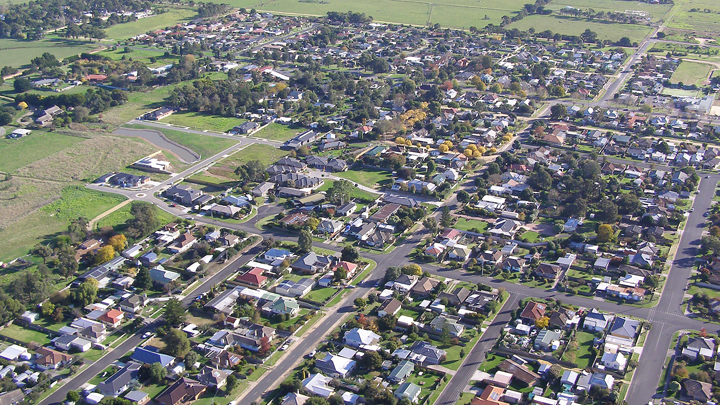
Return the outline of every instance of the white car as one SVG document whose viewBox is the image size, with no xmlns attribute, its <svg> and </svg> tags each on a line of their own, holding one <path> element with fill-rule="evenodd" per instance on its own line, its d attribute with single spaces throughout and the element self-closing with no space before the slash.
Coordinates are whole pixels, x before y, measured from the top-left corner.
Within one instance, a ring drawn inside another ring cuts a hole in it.
<svg viewBox="0 0 720 405">
<path fill-rule="evenodd" d="M 153 334 L 152 332 L 147 332 L 142 335 L 142 339 L 146 339 L 150 338 Z"/>
</svg>

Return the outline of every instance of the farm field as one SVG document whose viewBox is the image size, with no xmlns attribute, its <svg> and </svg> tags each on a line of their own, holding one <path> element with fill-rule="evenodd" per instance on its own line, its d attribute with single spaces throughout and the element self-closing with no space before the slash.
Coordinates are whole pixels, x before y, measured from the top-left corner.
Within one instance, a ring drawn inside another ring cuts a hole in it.
<svg viewBox="0 0 720 405">
<path fill-rule="evenodd" d="M 85 138 L 49 132 L 34 131 L 30 135 L 19 139 L 0 139 L 0 171 L 7 172 L 11 172 L 21 167 L 81 142 L 85 140 Z"/>
<path fill-rule="evenodd" d="M 162 128 L 134 124 L 126 126 L 129 128 L 138 129 L 146 129 L 158 131 L 164 134 L 170 140 L 184 146 L 201 155 L 203 159 L 214 155 L 238 143 L 231 139 L 197 134 Z"/>
<path fill-rule="evenodd" d="M 670 11 L 672 4 L 652 4 L 644 2 L 634 1 L 612 0 L 601 0 L 597 1 L 593 0 L 554 0 L 546 6 L 547 9 L 558 10 L 569 6 L 585 10 L 592 9 L 598 12 L 603 11 L 607 12 L 638 11 L 648 13 L 652 21 L 656 21 Z"/>
<path fill-rule="evenodd" d="M 530 28 L 534 28 L 536 32 L 548 30 L 559 33 L 569 35 L 581 35 L 587 28 L 597 33 L 599 38 L 613 41 L 617 41 L 623 37 L 627 37 L 634 42 L 639 42 L 651 32 L 651 27 L 639 25 L 596 22 L 592 22 L 581 19 L 551 15 L 532 15 L 507 26 L 508 30 L 516 28 L 524 31 Z"/>
<path fill-rule="evenodd" d="M 225 133 L 231 130 L 232 128 L 245 122 L 246 120 L 233 117 L 224 117 L 195 112 L 182 111 L 184 112 L 177 112 L 162 120 L 163 122 L 185 127 L 202 130 L 208 130 L 216 132 L 221 132 Z"/>
<path fill-rule="evenodd" d="M 689 0 L 678 3 L 679 9 L 666 24 L 668 27 L 696 31 L 696 32 L 707 31 L 716 33 L 720 32 L 720 18 L 718 18 L 718 12 L 720 12 L 720 4 L 715 0 Z M 691 12 L 691 9 L 708 10 L 712 11 L 708 13 L 701 11 L 695 12 Z"/>
<path fill-rule="evenodd" d="M 49 52 L 56 56 L 57 59 L 61 60 L 69 56 L 75 55 L 84 52 L 89 52 L 100 46 L 98 43 L 78 40 L 68 40 L 57 38 L 48 37 L 39 41 L 25 41 L 10 39 L 0 39 L 0 60 L 3 66 L 7 65 L 19 68 L 28 65 L 33 58 L 40 56 L 45 52 Z"/>
<path fill-rule="evenodd" d="M 281 13 L 311 15 L 326 15 L 328 11 L 335 11 L 344 12 L 351 11 L 365 14 L 373 17 L 374 21 L 379 22 L 419 25 L 423 25 L 439 23 L 442 27 L 467 28 L 471 26 L 482 27 L 488 24 L 498 24 L 503 16 L 512 16 L 522 8 L 525 2 L 517 0 L 512 0 L 501 3 L 488 3 L 471 0 L 459 0 L 455 1 L 445 0 L 432 2 L 426 1 L 370 0 L 359 1 L 343 0 L 323 3 L 319 2 L 300 2 L 292 0 L 278 0 L 266 2 L 255 0 L 233 0 L 228 3 L 234 7 L 255 8 L 260 11 L 269 11 Z M 228 1 L 212 0 L 219 3 Z"/>
<path fill-rule="evenodd" d="M 301 127 L 297 127 L 290 125 L 284 125 L 276 123 L 271 123 L 266 127 L 250 136 L 254 137 L 261 138 L 273 141 L 280 141 L 284 142 L 292 138 L 297 134 L 303 132 L 305 129 Z"/>
<path fill-rule="evenodd" d="M 118 40 L 126 39 L 141 34 L 163 28 L 173 26 L 180 22 L 189 21 L 196 16 L 196 12 L 192 10 L 175 6 L 174 8 L 170 8 L 168 12 L 161 14 L 155 15 L 132 22 L 114 25 L 106 30 L 107 38 Z"/>
<path fill-rule="evenodd" d="M 225 179 L 236 180 L 234 170 L 238 167 L 252 160 L 259 160 L 265 166 L 269 166 L 281 157 L 286 156 L 288 152 L 268 145 L 260 144 L 252 144 L 247 147 L 220 161 L 206 171 L 211 174 Z"/>
<path fill-rule="evenodd" d="M 709 78 L 712 67 L 712 65 L 686 61 L 682 61 L 670 79 L 671 83 L 682 83 L 686 85 L 692 85 L 694 84 L 700 86 L 703 82 Z"/>
</svg>

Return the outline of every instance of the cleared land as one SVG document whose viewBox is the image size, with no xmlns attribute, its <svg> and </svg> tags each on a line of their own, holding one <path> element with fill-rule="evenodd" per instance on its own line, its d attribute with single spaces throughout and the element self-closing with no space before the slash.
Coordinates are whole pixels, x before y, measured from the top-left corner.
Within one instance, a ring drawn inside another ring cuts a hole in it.
<svg viewBox="0 0 720 405">
<path fill-rule="evenodd" d="M 178 112 L 164 119 L 163 122 L 169 123 L 175 125 L 188 127 L 203 130 L 207 130 L 224 133 L 230 131 L 232 128 L 245 122 L 247 120 L 231 117 L 223 117 L 195 112 Z"/>
<path fill-rule="evenodd" d="M 18 139 L 0 139 L 0 171 L 7 172 L 11 172 L 25 165 L 26 165 L 81 142 L 87 139 L 81 137 L 48 132 L 43 132 L 35 131 L 28 136 Z"/>
<path fill-rule="evenodd" d="M 76 40 L 68 40 L 57 38 L 49 37 L 42 40 L 36 41 L 23 41 L 11 39 L 0 39 L 0 60 L 3 66 L 7 65 L 19 68 L 29 64 L 32 59 L 41 55 L 46 52 L 50 52 L 60 60 L 70 56 L 85 52 L 90 52 L 98 47 L 99 43 Z"/>
<path fill-rule="evenodd" d="M 234 172 L 236 168 L 252 160 L 259 160 L 265 166 L 269 166 L 281 157 L 286 156 L 288 152 L 268 145 L 260 144 L 253 144 L 220 161 L 205 172 L 218 177 L 219 183 L 229 180 L 239 180 Z"/>
<path fill-rule="evenodd" d="M 697 31 L 720 32 L 720 18 L 717 17 L 720 12 L 720 4 L 715 0 L 689 0 L 684 2 L 679 2 L 677 6 L 679 9 L 666 24 L 669 27 Z M 700 11 L 691 12 L 692 9 L 696 9 Z M 710 12 L 703 11 L 708 9 Z"/>
<path fill-rule="evenodd" d="M 532 15 L 507 26 L 508 30 L 515 28 L 525 31 L 530 28 L 534 28 L 536 32 L 548 30 L 558 33 L 569 35 L 581 35 L 587 28 L 597 33 L 599 38 L 613 41 L 617 41 L 623 37 L 628 37 L 631 41 L 636 42 L 640 41 L 651 32 L 651 27 L 647 26 L 628 24 L 593 22 L 575 18 L 552 15 Z"/>
<path fill-rule="evenodd" d="M 69 221 L 82 216 L 86 218 L 91 219 L 122 202 L 127 198 L 116 194 L 104 193 L 93 190 L 80 186 L 73 186 L 63 189 L 62 198 L 42 208 L 42 211 L 49 215 L 62 220 Z"/>
<path fill-rule="evenodd" d="M 350 170 L 337 174 L 338 176 L 362 185 L 373 188 L 377 188 L 385 186 L 390 186 L 392 183 L 392 177 L 390 172 L 380 170 L 362 169 L 357 170 Z"/>
<path fill-rule="evenodd" d="M 305 129 L 301 127 L 297 127 L 290 125 L 285 125 L 273 123 L 259 131 L 251 135 L 253 137 L 263 138 L 264 139 L 284 142 L 292 138 L 297 134 L 303 132 Z"/>
<path fill-rule="evenodd" d="M 203 158 L 208 158 L 238 143 L 231 139 L 207 135 L 203 135 L 175 130 L 141 125 L 128 125 L 127 127 L 135 129 L 145 129 L 158 131 L 164 134 L 170 141 L 175 142 L 190 149 L 198 154 Z"/>
<path fill-rule="evenodd" d="M 106 30 L 107 37 L 112 39 L 119 40 L 126 39 L 150 31 L 173 26 L 180 22 L 189 21 L 196 16 L 196 12 L 192 10 L 183 8 L 171 8 L 168 12 L 141 19 L 133 22 L 115 25 Z"/>
<path fill-rule="evenodd" d="M 712 66 L 707 64 L 684 61 L 682 61 L 670 79 L 671 83 L 682 83 L 686 85 L 692 85 L 694 84 L 700 86 L 703 82 L 709 78 Z"/>
<path fill-rule="evenodd" d="M 129 93 L 127 102 L 121 106 L 111 109 L 103 113 L 102 122 L 109 123 L 115 125 L 121 125 L 154 109 L 159 108 L 165 105 L 165 99 L 176 85 L 171 85 L 154 88 L 152 91 L 144 92 L 133 92 Z"/>
</svg>

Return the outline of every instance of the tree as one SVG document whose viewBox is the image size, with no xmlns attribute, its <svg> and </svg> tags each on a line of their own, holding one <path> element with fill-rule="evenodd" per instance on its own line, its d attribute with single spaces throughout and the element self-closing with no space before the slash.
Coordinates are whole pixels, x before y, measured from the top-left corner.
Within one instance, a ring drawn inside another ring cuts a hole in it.
<svg viewBox="0 0 720 405">
<path fill-rule="evenodd" d="M 547 316 L 543 316 L 535 321 L 535 326 L 541 329 L 544 329 L 548 327 L 549 323 L 549 319 Z"/>
<path fill-rule="evenodd" d="M 464 190 L 460 190 L 457 194 L 457 199 L 459 202 L 464 203 L 468 202 L 470 200 L 470 196 L 469 193 Z"/>
<path fill-rule="evenodd" d="M 10 113 L 6 112 L 0 112 L 0 126 L 3 126 L 11 123 L 13 119 L 13 117 Z M 1 81 L 1 76 L 0 79 Z"/>
<path fill-rule="evenodd" d="M 51 257 L 53 254 L 53 250 L 50 246 L 40 244 L 36 244 L 31 253 L 42 258 L 43 260 L 43 264 L 46 264 L 47 258 Z"/>
<path fill-rule="evenodd" d="M 310 397 L 310 398 L 306 400 L 304 404 L 307 405 L 329 405 L 329 401 L 324 398 L 320 397 Z"/>
<path fill-rule="evenodd" d="M 373 371 L 381 368 L 383 360 L 381 356 L 375 351 L 368 351 L 362 358 L 362 365 L 369 370 Z"/>
<path fill-rule="evenodd" d="M 365 298 L 359 297 L 354 300 L 354 304 L 358 309 L 362 309 L 366 307 L 367 305 L 367 301 Z"/>
<path fill-rule="evenodd" d="M 701 238 L 701 248 L 706 251 L 710 251 L 716 255 L 720 254 L 720 238 L 713 236 L 705 236 Z"/>
<path fill-rule="evenodd" d="M 22 93 L 27 91 L 31 89 L 32 88 L 32 84 L 31 83 L 28 79 L 20 77 L 21 78 L 16 78 L 14 82 L 14 89 L 16 93 Z"/>
<path fill-rule="evenodd" d="M 133 286 L 138 289 L 145 290 L 152 288 L 152 279 L 149 272 L 149 269 L 142 267 L 139 271 L 133 283 Z"/>
<path fill-rule="evenodd" d="M 339 282 L 346 279 L 347 277 L 347 271 L 341 267 L 338 267 L 334 274 L 333 279 L 334 281 Z"/>
<path fill-rule="evenodd" d="M 449 329 L 449 328 L 446 324 L 442 329 L 440 338 L 441 342 L 445 345 L 449 345 L 451 340 L 451 335 Z"/>
<path fill-rule="evenodd" d="M 258 351 L 259 354 L 264 357 L 266 355 L 267 355 L 271 348 L 270 340 L 269 340 L 268 336 L 263 336 L 260 340 L 260 347 Z"/>
<path fill-rule="evenodd" d="M 393 281 L 395 280 L 402 274 L 399 268 L 390 266 L 386 271 L 385 278 L 386 281 Z"/>
<path fill-rule="evenodd" d="M 72 293 L 72 298 L 79 306 L 84 307 L 92 303 L 96 300 L 98 289 L 98 281 L 92 278 L 88 278 L 75 289 Z"/>
<path fill-rule="evenodd" d="M 107 262 L 113 259 L 115 255 L 115 249 L 110 245 L 106 245 L 99 249 L 95 255 L 94 260 L 95 264 L 102 264 Z"/>
<path fill-rule="evenodd" d="M 351 246 L 346 246 L 341 252 L 341 260 L 344 261 L 356 263 L 360 258 L 360 255 L 358 249 Z"/>
<path fill-rule="evenodd" d="M 670 393 L 674 393 L 677 392 L 681 389 L 681 385 L 678 381 L 674 381 L 674 380 L 670 382 L 668 386 L 668 390 Z"/>
<path fill-rule="evenodd" d="M 354 191 L 355 187 L 353 183 L 344 179 L 339 181 L 335 181 L 332 187 L 328 190 L 327 195 L 327 199 L 333 203 L 338 205 L 342 205 L 350 201 L 352 192 Z"/>
<path fill-rule="evenodd" d="M 423 224 L 430 232 L 434 234 L 438 231 L 438 226 L 437 222 L 434 217 L 427 217 L 423 222 Z"/>
<path fill-rule="evenodd" d="M 166 346 L 165 351 L 170 355 L 177 357 L 184 357 L 190 350 L 190 342 L 188 338 L 186 333 L 176 328 L 172 328 L 164 335 L 162 339 Z"/>
<path fill-rule="evenodd" d="M 186 316 L 186 312 L 180 300 L 176 298 L 172 298 L 168 300 L 164 308 L 165 308 L 164 317 L 167 323 L 172 326 L 178 326 L 184 321 Z"/>
<path fill-rule="evenodd" d="M 614 237 L 614 231 L 611 225 L 607 224 L 601 224 L 598 228 L 597 232 L 597 236 L 596 238 L 598 243 L 605 243 L 611 241 Z"/>
<path fill-rule="evenodd" d="M 156 384 L 160 384 L 164 379 L 167 374 L 167 370 L 163 367 L 161 363 L 157 362 L 152 364 L 149 370 L 149 378 L 152 383 Z"/>
<path fill-rule="evenodd" d="M 298 248 L 300 252 L 304 253 L 311 252 L 313 244 L 312 235 L 306 228 L 300 231 L 298 239 Z"/>
<path fill-rule="evenodd" d="M 441 220 L 440 222 L 443 227 L 450 227 L 452 224 L 452 215 L 450 214 L 449 207 L 445 205 L 442 210 L 441 216 Z"/>
<path fill-rule="evenodd" d="M 617 205 L 613 202 L 607 199 L 604 199 L 598 203 L 597 207 L 598 213 L 596 214 L 596 218 L 607 223 L 611 224 L 617 222 L 618 213 L 618 209 Z"/>
<path fill-rule="evenodd" d="M 48 300 L 48 301 L 43 302 L 42 306 L 41 307 L 41 311 L 44 316 L 49 316 L 53 314 L 55 310 L 55 305 Z"/>
<path fill-rule="evenodd" d="M 118 234 L 109 238 L 108 243 L 110 245 L 114 248 L 116 252 L 118 252 L 122 251 L 125 247 L 127 243 L 127 238 L 122 234 Z"/>
<path fill-rule="evenodd" d="M 562 376 L 563 372 L 563 370 L 561 366 L 557 364 L 553 364 L 548 371 L 548 375 L 551 377 L 551 381 L 552 381 L 556 380 Z"/>
<path fill-rule="evenodd" d="M 187 368 L 193 368 L 195 363 L 197 363 L 200 359 L 200 355 L 196 352 L 191 350 L 191 351 L 187 353 L 184 359 Z"/>
<path fill-rule="evenodd" d="M 231 374 L 227 377 L 226 382 L 226 391 L 229 393 L 233 391 L 238 385 L 238 379 L 233 375 Z"/>
<path fill-rule="evenodd" d="M 567 109 L 565 105 L 561 104 L 556 104 L 551 107 L 551 118 L 554 119 L 561 119 L 567 116 Z"/>
<path fill-rule="evenodd" d="M 407 265 L 403 266 L 401 270 L 403 274 L 419 276 L 422 275 L 422 268 L 417 264 L 412 263 Z"/>
<path fill-rule="evenodd" d="M 69 402 L 75 403 L 79 402 L 80 398 L 80 394 L 76 391 L 69 391 L 66 395 L 66 400 Z"/>
</svg>

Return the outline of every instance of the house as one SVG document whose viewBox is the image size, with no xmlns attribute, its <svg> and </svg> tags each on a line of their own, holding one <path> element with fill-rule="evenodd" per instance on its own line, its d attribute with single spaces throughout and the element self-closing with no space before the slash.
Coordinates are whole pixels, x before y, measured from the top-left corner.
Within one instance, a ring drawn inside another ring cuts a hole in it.
<svg viewBox="0 0 720 405">
<path fill-rule="evenodd" d="M 556 311 L 550 314 L 548 326 L 552 328 L 563 329 L 568 326 L 568 317 L 564 310 Z"/>
<path fill-rule="evenodd" d="M 318 272 L 322 272 L 328 269 L 335 259 L 333 256 L 324 256 L 318 255 L 314 252 L 308 252 L 297 260 L 291 265 L 292 269 L 293 269 L 306 274 L 314 274 Z"/>
<path fill-rule="evenodd" d="M 223 350 L 215 356 L 211 358 L 211 363 L 215 368 L 231 369 L 238 365 L 242 361 L 243 356 L 226 350 Z"/>
<path fill-rule="evenodd" d="M 310 166 L 314 167 L 317 169 L 330 172 L 341 172 L 347 170 L 348 166 L 346 162 L 343 160 L 330 157 L 330 158 L 315 156 L 310 156 L 306 159 L 306 163 Z"/>
<path fill-rule="evenodd" d="M 248 121 L 238 126 L 236 126 L 229 132 L 232 134 L 249 134 L 257 130 L 260 126 L 257 122 Z"/>
<path fill-rule="evenodd" d="M 20 317 L 21 320 L 26 322 L 32 324 L 39 318 L 39 314 L 31 311 L 25 311 Z"/>
<path fill-rule="evenodd" d="M 430 322 L 429 325 L 430 327 L 435 333 L 440 334 L 446 329 L 449 331 L 450 335 L 456 337 L 461 335 L 464 330 L 464 326 L 455 319 L 453 319 L 444 315 L 439 315 Z"/>
<path fill-rule="evenodd" d="M 150 401 L 150 396 L 146 393 L 138 390 L 134 390 L 125 394 L 124 398 L 132 403 L 139 405 L 143 405 Z"/>
<path fill-rule="evenodd" d="M 533 324 L 539 319 L 545 316 L 546 310 L 547 308 L 545 304 L 533 301 L 529 301 L 526 306 L 520 315 L 520 319 L 529 324 Z"/>
<path fill-rule="evenodd" d="M 402 293 L 408 293 L 415 285 L 418 281 L 419 277 L 414 275 L 408 275 L 404 274 L 399 277 L 393 282 L 393 289 Z"/>
<path fill-rule="evenodd" d="M 279 299 L 271 302 L 267 302 L 262 308 L 263 311 L 272 315 L 283 315 L 287 314 L 291 316 L 295 316 L 299 311 L 300 307 L 297 301 L 293 299 L 283 297 Z"/>
<path fill-rule="evenodd" d="M 603 355 L 600 362 L 608 369 L 616 371 L 624 371 L 627 363 L 627 358 L 619 351 L 615 353 L 607 352 L 606 351 Z"/>
<path fill-rule="evenodd" d="M 119 302 L 119 306 L 121 310 L 130 313 L 135 313 L 140 312 L 145 305 L 146 296 L 141 296 L 136 294 L 132 294 L 132 295 L 124 299 Z"/>
<path fill-rule="evenodd" d="M 541 377 L 540 375 L 532 371 L 524 365 L 521 365 L 510 359 L 506 359 L 498 366 L 501 371 L 512 374 L 513 378 L 518 380 L 528 386 L 534 386 Z"/>
<path fill-rule="evenodd" d="M 302 278 L 296 282 L 289 280 L 285 280 L 283 281 L 275 287 L 275 292 L 279 294 L 291 297 L 301 297 L 305 295 L 310 292 L 315 285 L 315 280 L 308 278 Z"/>
<path fill-rule="evenodd" d="M 278 260 L 282 261 L 286 259 L 287 257 L 291 256 L 291 252 L 289 250 L 285 249 L 272 248 L 263 255 L 265 260 L 272 262 Z"/>
<path fill-rule="evenodd" d="M 500 219 L 493 224 L 493 228 L 489 230 L 491 234 L 498 237 L 509 238 L 509 239 L 513 238 L 518 229 L 522 224 L 521 222 L 515 220 L 509 219 Z"/>
<path fill-rule="evenodd" d="M 578 227 L 579 226 L 583 224 L 583 220 L 581 219 L 573 218 L 569 218 L 565 223 L 563 226 L 563 232 L 568 233 L 572 233 L 576 231 Z"/>
<path fill-rule="evenodd" d="M 592 389 L 592 387 L 598 387 L 602 389 L 607 389 L 611 390 L 614 384 L 614 380 L 615 380 L 613 376 L 609 374 L 601 373 L 596 372 L 591 375 L 589 381 L 589 385 Z"/>
<path fill-rule="evenodd" d="M 285 142 L 284 146 L 293 149 L 297 149 L 301 147 L 309 144 L 317 140 L 320 134 L 312 130 L 307 130 L 297 135 L 291 139 Z"/>
<path fill-rule="evenodd" d="M 369 219 L 371 222 L 380 223 L 386 223 L 390 217 L 396 213 L 400 209 L 401 205 L 395 203 L 391 203 L 385 205 L 379 209 L 376 213 L 372 215 Z"/>
<path fill-rule="evenodd" d="M 121 324 L 124 317 L 124 312 L 117 309 L 111 309 L 104 314 L 98 318 L 98 320 L 109 325 L 114 328 L 117 328 Z"/>
<path fill-rule="evenodd" d="M 544 263 L 540 263 L 533 273 L 536 275 L 548 279 L 556 279 L 560 274 L 562 270 L 560 266 L 556 264 Z"/>
<path fill-rule="evenodd" d="M 34 361 L 38 368 L 42 370 L 52 369 L 56 369 L 65 365 L 72 361 L 72 356 L 44 347 L 40 347 L 42 348 L 37 349 L 35 355 L 36 357 Z"/>
<path fill-rule="evenodd" d="M 401 384 L 394 392 L 394 396 L 399 399 L 405 398 L 409 399 L 411 403 L 418 403 L 419 398 L 421 393 L 421 388 L 417 385 L 413 383 L 406 382 Z"/>
<path fill-rule="evenodd" d="M 450 249 L 448 253 L 448 259 L 463 262 L 469 258 L 471 252 L 469 248 L 463 245 L 456 245 Z"/>
<path fill-rule="evenodd" d="M 387 315 L 394 316 L 399 312 L 402 307 L 402 303 L 398 300 L 394 298 L 390 298 L 382 303 L 378 310 L 378 316 L 380 317 L 389 316 Z"/>
<path fill-rule="evenodd" d="M 326 398 L 330 397 L 334 393 L 334 389 L 328 385 L 333 379 L 318 373 L 311 375 L 301 382 L 304 389 L 315 395 L 320 396 Z"/>
<path fill-rule="evenodd" d="M 571 387 L 573 387 L 578 379 L 579 375 L 577 372 L 570 370 L 565 370 L 561 378 L 561 384 L 563 385 L 567 385 Z"/>
<path fill-rule="evenodd" d="M 166 368 L 174 363 L 175 359 L 174 357 L 160 353 L 157 348 L 150 346 L 146 346 L 144 347 L 137 347 L 131 356 L 131 359 L 138 362 L 151 365 L 155 363 L 159 363 Z"/>
<path fill-rule="evenodd" d="M 346 332 L 344 336 L 344 343 L 349 346 L 357 348 L 363 348 L 376 345 L 380 340 L 381 336 L 371 331 L 359 328 L 355 328 L 351 330 Z"/>
<path fill-rule="evenodd" d="M 282 400 L 280 404 L 281 405 L 303 405 L 306 403 L 305 402 L 310 398 L 304 395 L 292 392 L 286 395 Z"/>
<path fill-rule="evenodd" d="M 422 277 L 410 290 L 410 294 L 414 296 L 423 297 L 427 297 L 434 292 L 437 287 L 441 282 L 439 280 L 427 277 Z"/>
<path fill-rule="evenodd" d="M 70 335 L 65 335 L 51 340 L 57 349 L 69 351 L 69 350 L 74 349 L 83 352 L 91 349 L 92 342 L 78 336 Z M 0 356 L 4 358 L 1 353 Z"/>
<path fill-rule="evenodd" d="M 220 389 L 226 385 L 226 381 L 231 372 L 213 368 L 206 366 L 202 370 L 202 372 L 197 376 L 197 380 L 201 383 L 214 388 Z"/>
<path fill-rule="evenodd" d="M 411 375 L 414 370 L 414 365 L 411 361 L 403 360 L 395 367 L 387 378 L 387 379 L 393 383 L 398 384 L 402 383 L 407 378 Z"/>
<path fill-rule="evenodd" d="M 712 384 L 695 380 L 689 379 L 685 379 L 682 383 L 684 395 L 690 399 L 704 403 L 712 399 Z"/>
<path fill-rule="evenodd" d="M 203 195 L 202 191 L 194 189 L 188 186 L 180 184 L 178 184 L 169 188 L 162 193 L 165 197 L 183 205 L 190 206 L 195 201 Z"/>
<path fill-rule="evenodd" d="M 704 359 L 712 359 L 715 353 L 715 344 L 712 339 L 699 337 L 695 337 L 688 340 L 686 347 L 682 351 L 682 355 L 690 358 L 695 360 L 699 355 Z"/>
<path fill-rule="evenodd" d="M 97 323 L 99 324 L 89 325 L 83 328 L 76 332 L 76 335 L 81 338 L 88 340 L 92 343 L 99 343 L 105 340 L 108 332 L 104 324 Z"/>
<path fill-rule="evenodd" d="M 456 306 L 462 303 L 467 299 L 470 294 L 470 290 L 464 287 L 458 287 L 452 292 L 448 292 L 444 291 L 437 295 L 437 299 L 446 299 L 449 305 Z"/>
<path fill-rule="evenodd" d="M 159 266 L 154 268 L 149 271 L 151 279 L 156 282 L 164 286 L 179 279 L 180 278 L 180 274 L 165 269 Z"/>
<path fill-rule="evenodd" d="M 174 254 L 182 253 L 186 251 L 196 242 L 196 238 L 189 232 L 185 232 L 187 233 L 181 235 L 174 241 L 172 245 L 168 246 L 167 250 Z"/>
<path fill-rule="evenodd" d="M 329 219 L 323 219 L 317 227 L 317 231 L 325 234 L 334 235 L 342 230 L 344 226 L 344 223 L 340 221 Z"/>
<path fill-rule="evenodd" d="M 526 260 L 524 258 L 520 258 L 515 256 L 508 256 L 502 263 L 502 269 L 506 271 L 517 272 L 522 272 L 525 268 L 526 264 Z"/>
<path fill-rule="evenodd" d="M 267 182 L 263 182 L 251 190 L 251 194 L 256 197 L 265 197 L 268 193 L 270 191 L 274 189 L 276 185 L 275 183 Z"/>
<path fill-rule="evenodd" d="M 438 348 L 427 342 L 421 341 L 416 341 L 409 349 L 412 354 L 407 359 L 423 365 L 437 365 L 446 360 L 446 351 Z"/>
<path fill-rule="evenodd" d="M 613 336 L 629 339 L 634 339 L 637 333 L 637 330 L 640 324 L 639 321 L 622 317 L 617 317 L 614 321 L 608 333 Z"/>
<path fill-rule="evenodd" d="M 315 366 L 323 373 L 331 377 L 340 378 L 347 378 L 356 366 L 356 362 L 350 359 L 334 355 L 328 353 L 325 358 L 316 361 Z"/>
<path fill-rule="evenodd" d="M 258 288 L 263 286 L 267 281 L 267 277 L 263 276 L 263 269 L 256 267 L 252 268 L 252 269 L 237 277 L 235 280 L 239 282 L 251 285 Z"/>
<path fill-rule="evenodd" d="M 182 377 L 172 384 L 155 399 L 155 402 L 161 405 L 177 405 L 181 403 L 191 402 L 198 399 L 206 390 L 207 386 L 197 381 L 188 378 Z"/>
<path fill-rule="evenodd" d="M 508 402 L 500 401 L 504 396 L 505 388 L 495 386 L 491 384 L 488 384 L 480 395 L 472 398 L 470 405 L 509 405 Z"/>
<path fill-rule="evenodd" d="M 340 261 L 337 265 L 333 267 L 332 272 L 336 272 L 340 269 L 344 270 L 346 274 L 346 279 L 351 279 L 354 277 L 357 270 L 358 266 L 357 264 L 345 261 Z"/>
<path fill-rule="evenodd" d="M 131 361 L 105 381 L 97 385 L 97 389 L 102 395 L 107 396 L 117 397 L 125 391 L 129 389 L 132 382 L 138 379 L 140 373 L 141 363 Z"/>
<path fill-rule="evenodd" d="M 583 323 L 583 327 L 588 330 L 595 332 L 601 332 L 605 330 L 614 317 L 610 316 L 612 315 L 602 314 L 594 308 L 589 312 L 588 312 Z"/>
<path fill-rule="evenodd" d="M 559 347 L 560 343 L 559 341 L 562 335 L 561 332 L 552 330 L 542 329 L 535 338 L 534 345 L 535 350 L 554 351 Z"/>
</svg>

